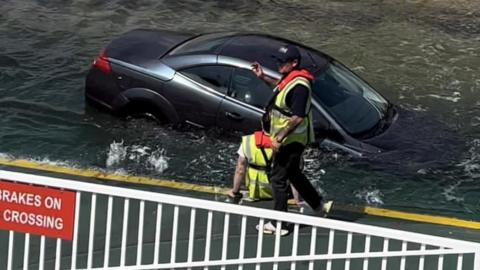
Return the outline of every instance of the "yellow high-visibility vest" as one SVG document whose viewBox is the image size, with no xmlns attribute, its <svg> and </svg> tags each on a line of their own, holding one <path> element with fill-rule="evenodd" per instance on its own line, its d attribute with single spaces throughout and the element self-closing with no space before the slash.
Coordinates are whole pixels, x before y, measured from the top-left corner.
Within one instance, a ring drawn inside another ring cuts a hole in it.
<svg viewBox="0 0 480 270">
<path fill-rule="evenodd" d="M 303 85 L 309 90 L 309 94 L 305 110 L 306 117 L 303 120 L 294 130 L 283 139 L 282 145 L 286 145 L 293 142 L 298 142 L 304 145 L 310 144 L 315 141 L 313 127 L 311 107 L 311 84 L 309 80 L 302 76 L 295 76 L 287 82 L 281 82 L 284 87 L 278 90 L 279 92 L 275 98 L 274 105 L 270 112 L 270 133 L 273 140 L 280 131 L 287 126 L 289 118 L 293 115 L 290 108 L 286 105 L 286 98 L 289 92 L 297 85 Z"/>
<path fill-rule="evenodd" d="M 242 150 L 248 162 L 247 170 L 245 176 L 245 184 L 249 193 L 249 198 L 253 200 L 264 199 L 268 199 L 272 198 L 272 188 L 267 173 L 267 167 L 272 155 L 272 149 L 267 148 L 263 148 L 263 150 L 256 146 L 255 137 L 253 134 L 242 137 Z"/>
</svg>

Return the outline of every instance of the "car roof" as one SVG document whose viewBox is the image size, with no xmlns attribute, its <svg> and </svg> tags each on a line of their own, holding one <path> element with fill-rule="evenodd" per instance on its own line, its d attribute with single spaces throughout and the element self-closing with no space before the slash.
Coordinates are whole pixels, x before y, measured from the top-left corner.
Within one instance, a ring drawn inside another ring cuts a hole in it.
<svg viewBox="0 0 480 270">
<path fill-rule="evenodd" d="M 300 67 L 309 69 L 312 73 L 323 68 L 329 61 L 330 57 L 321 52 L 298 43 L 278 37 L 260 33 L 219 32 L 221 33 L 213 33 L 203 34 L 187 41 L 168 53 L 169 56 L 207 54 L 224 56 L 241 59 L 248 62 L 252 62 L 256 61 L 268 68 L 273 70 L 277 70 L 277 62 L 270 56 L 280 47 L 286 44 L 293 44 L 299 47 L 302 58 Z"/>
</svg>

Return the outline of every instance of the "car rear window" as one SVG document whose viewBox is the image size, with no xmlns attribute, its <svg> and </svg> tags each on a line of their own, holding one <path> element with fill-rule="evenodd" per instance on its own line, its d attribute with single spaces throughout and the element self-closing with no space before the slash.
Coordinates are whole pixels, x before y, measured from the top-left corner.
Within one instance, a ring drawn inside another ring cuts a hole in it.
<svg viewBox="0 0 480 270">
<path fill-rule="evenodd" d="M 285 43 L 277 40 L 256 35 L 248 35 L 244 36 L 239 36 L 234 38 L 227 44 L 224 47 L 220 53 L 226 56 L 242 59 L 246 61 L 251 62 L 257 61 L 262 65 L 272 70 L 277 70 L 277 65 L 275 60 L 271 56 L 275 50 L 276 50 Z"/>
<path fill-rule="evenodd" d="M 173 50 L 168 55 L 192 54 L 217 54 L 220 50 L 223 45 L 230 39 L 231 39 L 231 35 L 223 33 L 217 33 L 213 34 L 205 34 L 184 43 Z"/>
</svg>

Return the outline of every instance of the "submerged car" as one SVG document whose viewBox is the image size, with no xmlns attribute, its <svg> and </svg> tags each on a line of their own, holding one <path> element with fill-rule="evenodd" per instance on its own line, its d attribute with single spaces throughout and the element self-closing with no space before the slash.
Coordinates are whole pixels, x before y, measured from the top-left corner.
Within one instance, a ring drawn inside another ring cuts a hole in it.
<svg viewBox="0 0 480 270">
<path fill-rule="evenodd" d="M 271 56 L 278 47 L 287 44 L 295 44 L 299 49 L 302 57 L 300 67 L 309 70 L 315 77 L 312 84 L 313 96 L 313 114 L 315 133 L 319 142 L 336 147 L 357 155 L 381 152 L 385 150 L 382 146 L 389 134 L 388 130 L 394 125 L 398 116 L 398 109 L 362 79 L 341 63 L 324 53 L 292 41 L 269 35 L 253 33 L 216 33 L 193 35 L 168 31 L 139 29 L 128 32 L 110 42 L 95 59 L 86 79 L 85 94 L 88 101 L 119 114 L 137 113 L 142 112 L 151 114 L 161 121 L 175 124 L 184 123 L 199 127 L 215 127 L 249 133 L 261 128 L 260 120 L 266 104 L 272 95 L 272 88 L 255 76 L 251 69 L 251 63 L 255 61 L 259 62 L 268 76 L 280 78 L 275 60 Z M 376 138 L 380 138 L 381 144 L 376 145 Z"/>
</svg>

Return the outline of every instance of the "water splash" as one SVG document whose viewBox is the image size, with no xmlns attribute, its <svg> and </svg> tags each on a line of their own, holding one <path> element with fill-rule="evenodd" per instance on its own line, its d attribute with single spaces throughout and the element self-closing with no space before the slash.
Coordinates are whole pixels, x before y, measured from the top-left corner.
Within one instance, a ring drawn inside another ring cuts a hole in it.
<svg viewBox="0 0 480 270">
<path fill-rule="evenodd" d="M 137 145 L 132 145 L 128 156 L 129 160 L 131 160 L 139 162 L 141 158 L 149 155 L 149 151 L 152 149 L 150 147 Z"/>
<path fill-rule="evenodd" d="M 13 159 L 13 156 L 10 155 L 5 153 L 0 153 L 0 159 Z"/>
<path fill-rule="evenodd" d="M 106 164 L 108 169 L 115 169 L 114 174 L 128 174 L 137 170 L 143 168 L 152 169 L 158 173 L 163 173 L 168 167 L 168 159 L 165 154 L 167 152 L 163 149 L 152 151 L 151 147 L 134 144 L 136 145 L 126 146 L 123 141 L 119 142 L 115 141 L 111 143 L 107 156 Z"/>
<path fill-rule="evenodd" d="M 163 173 L 167 168 L 168 170 L 168 159 L 169 159 L 166 155 L 166 151 L 163 149 L 160 150 L 155 152 L 150 155 L 147 160 L 149 164 L 153 167 L 156 172 Z"/>
<path fill-rule="evenodd" d="M 382 197 L 384 197 L 383 193 L 381 191 L 377 189 L 373 190 L 369 190 L 365 189 L 364 190 L 358 191 L 355 193 L 355 197 L 361 200 L 363 200 L 368 204 L 379 205 L 383 205 L 384 203 Z"/>
<path fill-rule="evenodd" d="M 116 170 L 112 173 L 116 175 L 120 175 L 124 176 L 128 175 L 128 173 L 125 169 L 121 168 L 120 168 Z"/>
<path fill-rule="evenodd" d="M 127 155 L 127 151 L 128 147 L 124 146 L 124 142 L 123 141 L 119 142 L 118 143 L 114 141 L 110 145 L 109 151 L 107 155 L 107 159 L 106 162 L 107 167 L 112 167 L 119 164 L 123 161 L 124 161 Z"/>
</svg>

